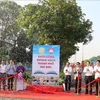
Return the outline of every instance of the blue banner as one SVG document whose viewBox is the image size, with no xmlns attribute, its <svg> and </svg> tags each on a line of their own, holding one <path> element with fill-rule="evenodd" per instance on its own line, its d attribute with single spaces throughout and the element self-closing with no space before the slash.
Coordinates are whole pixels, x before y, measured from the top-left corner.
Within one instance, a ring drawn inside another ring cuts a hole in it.
<svg viewBox="0 0 100 100">
<path fill-rule="evenodd" d="M 33 53 L 32 68 L 32 74 L 35 78 L 35 79 L 39 80 L 40 84 L 44 85 L 42 84 L 43 81 L 46 86 L 48 82 L 51 86 L 52 85 L 57 84 L 54 82 L 57 82 L 59 78 L 59 71 L 60 67 L 59 69 L 60 64 L 59 66 L 60 58 L 60 46 L 58 45 L 34 45 L 33 48 Z M 49 82 L 46 81 L 45 83 L 45 80 L 48 80 Z M 49 83 L 51 82 L 52 84 Z M 52 83 L 51 81 L 52 79 Z M 42 82 L 41 81 L 42 79 Z"/>
</svg>

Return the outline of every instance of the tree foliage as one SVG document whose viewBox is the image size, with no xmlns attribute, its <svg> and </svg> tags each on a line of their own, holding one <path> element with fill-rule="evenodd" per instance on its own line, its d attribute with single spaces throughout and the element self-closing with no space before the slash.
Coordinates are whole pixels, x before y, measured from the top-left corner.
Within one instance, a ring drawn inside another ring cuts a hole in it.
<svg viewBox="0 0 100 100">
<path fill-rule="evenodd" d="M 17 32 L 19 32 L 19 28 L 17 22 L 18 21 L 17 18 L 19 14 L 19 10 L 17 10 L 21 7 L 15 3 L 11 1 L 9 1 L 3 0 L 5 1 L 0 1 L 0 40 L 4 40 L 5 41 L 11 42 L 11 40 L 15 39 L 15 36 L 13 36 L 17 34 Z"/>
<path fill-rule="evenodd" d="M 31 43 L 29 39 L 27 38 L 26 34 L 25 34 L 23 29 L 20 29 L 20 28 L 18 24 L 19 8 L 21 8 L 21 6 L 17 5 L 15 2 L 7 0 L 2 0 L 4 1 L 0 1 L 0 58 L 1 56 L 0 60 L 4 59 L 5 60 L 13 59 L 13 60 L 25 62 L 26 61 L 31 61 L 30 59 L 32 58 L 31 55 L 30 51 L 29 53 L 26 53 L 26 47 L 30 45 Z M 16 46 L 17 45 L 19 46 Z"/>
<path fill-rule="evenodd" d="M 17 39 L 14 46 L 13 46 L 13 48 L 11 49 L 11 51 L 10 51 L 10 57 L 11 57 L 11 59 L 15 60 L 15 61 L 17 61 L 17 62 L 24 62 L 25 63 L 25 62 L 31 62 L 32 59 L 32 54 L 31 54 L 32 51 L 31 52 L 26 52 L 26 48 L 27 48 L 27 46 L 29 46 L 31 43 L 30 40 L 27 37 L 23 30 L 20 31 L 17 37 Z M 18 44 L 16 45 L 16 44 Z M 16 43 L 17 42 L 17 43 Z"/>
<path fill-rule="evenodd" d="M 95 59 L 100 60 L 100 55 L 99 55 L 95 57 L 94 56 L 90 58 L 85 60 L 84 62 L 86 65 L 87 60 L 88 62 L 89 60 L 92 65 L 94 62 L 94 58 L 97 58 Z"/>
<path fill-rule="evenodd" d="M 19 24 L 21 28 L 25 29 L 26 33 L 30 39 L 34 39 L 35 38 L 37 43 L 40 44 L 47 44 L 60 45 L 61 47 L 61 61 L 67 61 L 70 56 L 75 53 L 78 49 L 78 47 L 74 45 L 82 42 L 85 44 L 91 41 L 92 39 L 92 34 L 91 36 L 92 28 L 92 23 L 89 19 L 85 19 L 85 14 L 82 12 L 81 7 L 80 8 L 74 0 L 66 2 L 66 0 L 42 0 L 39 5 L 30 4 L 22 8 L 21 7 L 19 18 Z"/>
<path fill-rule="evenodd" d="M 7 59 L 8 55 L 7 56 L 8 49 L 12 47 L 14 42 L 16 39 L 16 34 L 18 33 L 19 29 L 19 27 L 17 23 L 18 19 L 17 18 L 19 14 L 19 10 L 17 10 L 21 7 L 20 6 L 13 2 L 12 1 L 4 0 L 5 1 L 0 1 L 0 47 L 1 53 L 0 51 L 1 59 L 4 59 L 9 60 Z"/>
</svg>

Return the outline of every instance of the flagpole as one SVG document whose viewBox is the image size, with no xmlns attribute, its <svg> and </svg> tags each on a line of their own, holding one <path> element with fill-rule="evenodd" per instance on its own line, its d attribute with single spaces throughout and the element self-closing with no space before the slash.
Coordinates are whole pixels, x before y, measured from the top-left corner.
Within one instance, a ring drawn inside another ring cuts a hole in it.
<svg viewBox="0 0 100 100">
<path fill-rule="evenodd" d="M 84 58 L 83 55 L 84 57 L 84 52 L 83 43 L 82 41 L 82 68 L 84 68 Z"/>
<path fill-rule="evenodd" d="M 84 52 L 83 47 L 83 41 L 82 43 L 82 61 L 85 59 L 83 57 L 84 53 L 83 50 Z"/>
<path fill-rule="evenodd" d="M 75 55 L 75 61 L 74 61 L 76 64 L 76 52 Z"/>
</svg>

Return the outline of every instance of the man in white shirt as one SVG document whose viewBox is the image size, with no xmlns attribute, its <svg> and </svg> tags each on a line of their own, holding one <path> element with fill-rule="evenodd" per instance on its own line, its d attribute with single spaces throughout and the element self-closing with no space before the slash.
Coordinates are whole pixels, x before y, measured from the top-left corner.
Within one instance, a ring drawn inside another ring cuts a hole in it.
<svg viewBox="0 0 100 100">
<path fill-rule="evenodd" d="M 83 72 L 85 75 L 85 83 L 87 86 L 86 87 L 85 94 L 88 94 L 88 85 L 87 84 L 91 82 L 93 80 L 92 77 L 94 71 L 92 66 L 90 66 L 90 62 L 88 60 L 86 64 L 88 66 L 85 66 Z M 90 95 L 92 95 L 92 84 L 90 84 Z"/>
<path fill-rule="evenodd" d="M 97 60 L 97 64 L 94 68 L 95 75 L 95 79 L 100 78 L 100 60 Z M 98 81 L 96 84 L 96 94 L 94 95 L 98 96 Z"/>
<path fill-rule="evenodd" d="M 65 80 L 65 87 L 66 91 L 70 92 L 68 91 L 70 91 L 71 83 L 71 79 L 72 67 L 71 67 L 69 62 L 67 62 L 65 68 L 64 67 Z"/>
<path fill-rule="evenodd" d="M 82 69 L 80 65 L 80 62 L 78 62 L 77 61 L 76 66 L 74 69 L 74 73 L 75 85 L 75 93 L 80 93 L 81 91 L 81 77 Z M 78 80 L 79 75 L 80 77 Z M 79 89 L 79 90 L 76 89 L 80 88 Z"/>
<path fill-rule="evenodd" d="M 7 69 L 6 68 L 5 61 L 2 61 L 0 67 L 0 78 L 5 78 L 6 77 L 6 73 Z M 5 85 L 6 81 L 4 80 L 2 81 L 3 85 L 3 90 L 5 90 L 5 87 L 6 83 Z M 0 89 L 1 87 L 1 80 L 0 82 Z"/>
</svg>

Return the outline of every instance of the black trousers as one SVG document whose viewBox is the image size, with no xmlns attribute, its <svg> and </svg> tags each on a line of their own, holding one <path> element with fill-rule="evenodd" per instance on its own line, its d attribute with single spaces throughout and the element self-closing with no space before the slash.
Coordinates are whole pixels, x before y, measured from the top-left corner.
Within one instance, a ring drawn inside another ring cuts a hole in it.
<svg viewBox="0 0 100 100">
<path fill-rule="evenodd" d="M 0 89 L 1 87 L 1 82 L 3 85 L 3 90 L 5 90 L 6 86 L 6 82 L 7 81 L 3 80 L 1 81 L 0 82 Z M 0 78 L 6 78 L 6 73 L 0 73 Z"/>
<path fill-rule="evenodd" d="M 66 91 L 70 91 L 71 83 L 71 75 L 66 75 L 65 78 L 65 87 Z"/>
<path fill-rule="evenodd" d="M 78 77 L 76 77 L 75 84 L 75 92 L 76 92 L 80 93 L 81 91 L 81 80 L 80 78 L 78 83 Z"/>
<path fill-rule="evenodd" d="M 87 84 L 92 81 L 92 76 L 85 76 L 85 84 Z M 92 84 L 90 84 L 90 93 L 92 93 Z M 88 84 L 86 87 L 85 93 L 88 93 Z"/>
<path fill-rule="evenodd" d="M 9 74 L 6 76 L 10 77 L 10 76 L 12 77 L 8 79 L 8 89 L 11 90 L 13 89 L 13 85 L 14 77 L 13 75 L 9 75 Z"/>
<path fill-rule="evenodd" d="M 99 89 L 98 84 L 98 80 L 96 83 L 96 95 L 98 95 L 98 87 Z"/>
</svg>

